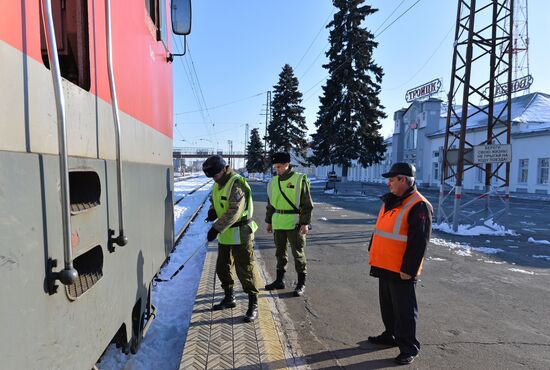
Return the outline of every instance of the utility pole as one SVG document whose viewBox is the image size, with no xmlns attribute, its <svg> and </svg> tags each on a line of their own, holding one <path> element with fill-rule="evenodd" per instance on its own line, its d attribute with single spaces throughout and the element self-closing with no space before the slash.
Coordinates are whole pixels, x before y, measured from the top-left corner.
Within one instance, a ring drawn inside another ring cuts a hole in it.
<svg viewBox="0 0 550 370">
<path fill-rule="evenodd" d="M 232 146 L 233 141 L 229 140 L 227 141 L 228 145 L 228 162 L 231 167 Z"/>
<path fill-rule="evenodd" d="M 245 125 L 245 136 L 244 147 L 244 151 L 243 151 L 246 158 L 247 152 L 247 148 L 249 132 L 249 125 L 247 122 Z"/>
</svg>

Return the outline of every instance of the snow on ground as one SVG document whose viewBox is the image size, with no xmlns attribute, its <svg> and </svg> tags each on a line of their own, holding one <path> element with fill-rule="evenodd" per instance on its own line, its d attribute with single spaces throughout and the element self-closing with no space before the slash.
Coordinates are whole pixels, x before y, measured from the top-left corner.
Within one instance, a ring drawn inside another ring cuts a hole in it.
<svg viewBox="0 0 550 370">
<path fill-rule="evenodd" d="M 499 225 L 493 222 L 493 219 L 489 219 L 484 222 L 484 225 L 479 225 L 475 226 L 469 225 L 459 225 L 457 231 L 455 232 L 450 224 L 445 223 L 437 224 L 433 224 L 433 229 L 447 233 L 457 235 L 471 236 L 488 235 L 501 236 L 508 235 L 517 236 L 514 230 L 508 229 L 501 225 Z"/>
<path fill-rule="evenodd" d="M 188 328 L 207 249 L 206 234 L 211 224 L 204 223 L 209 207 L 209 202 L 207 202 L 178 244 L 170 257 L 170 262 L 160 271 L 159 278 L 167 279 L 186 261 L 185 267 L 171 281 L 156 283 L 153 289 L 153 303 L 157 309 L 157 315 L 141 345 L 137 354 L 133 355 L 125 355 L 113 345 L 109 346 L 101 360 L 96 366 L 101 370 L 107 369 L 112 370 L 127 369 L 138 370 L 178 368 L 180 359 Z M 207 185 L 175 206 L 175 231 L 180 229 L 189 219 L 191 215 L 208 195 L 211 185 Z M 182 193 L 186 187 L 195 188 L 198 184 L 178 184 Z M 174 199 L 180 198 L 174 195 Z"/>
<path fill-rule="evenodd" d="M 515 272 L 523 273 L 524 274 L 535 275 L 535 272 L 516 268 L 509 268 L 508 270 Z"/>
<path fill-rule="evenodd" d="M 446 261 L 446 259 L 437 257 L 427 257 L 426 260 L 431 261 Z"/>
<path fill-rule="evenodd" d="M 335 194 L 335 190 L 333 189 L 328 189 L 330 190 L 325 190 L 324 193 L 327 194 Z"/>
<path fill-rule="evenodd" d="M 495 254 L 500 252 L 504 252 L 504 250 L 499 248 L 481 247 L 473 247 L 472 250 L 483 253 L 488 254 Z"/>
<path fill-rule="evenodd" d="M 535 240 L 534 238 L 530 237 L 529 236 L 528 241 L 529 243 L 540 244 L 546 245 L 550 245 L 550 241 L 546 240 Z"/>
<path fill-rule="evenodd" d="M 467 243 L 453 242 L 443 239 L 439 238 L 433 238 L 429 241 L 436 245 L 445 247 L 450 249 L 456 254 L 462 256 L 471 256 L 472 254 L 471 250 L 472 250 L 471 246 Z"/>
<path fill-rule="evenodd" d="M 327 221 L 327 218 L 326 217 L 322 217 L 318 219 L 322 221 Z"/>
<path fill-rule="evenodd" d="M 550 261 L 550 256 L 548 255 L 532 255 L 533 258 L 542 259 L 546 259 L 544 260 Z"/>
</svg>

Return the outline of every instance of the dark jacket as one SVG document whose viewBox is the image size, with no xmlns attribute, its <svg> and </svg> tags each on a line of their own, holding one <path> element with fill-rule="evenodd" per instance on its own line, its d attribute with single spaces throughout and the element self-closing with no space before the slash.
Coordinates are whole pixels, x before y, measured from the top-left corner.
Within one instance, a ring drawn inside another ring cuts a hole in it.
<svg viewBox="0 0 550 370">
<path fill-rule="evenodd" d="M 401 267 L 401 271 L 411 276 L 415 277 L 424 256 L 431 235 L 433 208 L 423 200 L 413 206 L 408 215 L 408 225 L 407 244 Z M 386 212 L 400 205 L 412 192 L 416 191 L 416 186 L 412 185 L 402 196 L 398 197 L 391 193 L 384 194 L 381 198 L 385 205 Z M 398 273 L 384 269 L 379 267 L 371 266 L 370 275 L 376 277 L 400 279 L 400 275 Z M 372 236 L 370 242 L 372 245 Z"/>
<path fill-rule="evenodd" d="M 301 189 L 300 204 L 296 206 L 300 209 L 299 222 L 300 225 L 309 225 L 311 222 L 311 216 L 313 208 L 313 203 L 311 197 L 309 183 L 304 177 L 303 182 Z M 272 223 L 272 217 L 275 212 L 275 208 L 270 204 L 270 200 L 268 198 L 266 209 L 266 216 L 265 221 L 268 225 Z M 283 181 L 288 179 L 295 173 L 290 168 L 289 171 L 278 177 Z"/>
</svg>

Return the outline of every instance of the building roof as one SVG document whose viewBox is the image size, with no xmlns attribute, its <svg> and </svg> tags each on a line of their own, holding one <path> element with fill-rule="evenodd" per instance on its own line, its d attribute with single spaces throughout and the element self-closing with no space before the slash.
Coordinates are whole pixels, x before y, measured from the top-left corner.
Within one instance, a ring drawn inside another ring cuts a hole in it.
<svg viewBox="0 0 550 370">
<path fill-rule="evenodd" d="M 538 92 L 528 94 L 512 98 L 511 106 L 512 133 L 526 133 L 549 130 L 550 128 L 550 95 Z M 468 114 L 471 115 L 467 123 L 467 130 L 482 128 L 487 126 L 487 114 L 479 111 L 471 106 Z M 505 101 L 500 101 L 494 104 L 495 114 L 498 114 L 505 106 Z M 445 127 L 429 136 L 445 133 Z M 502 114 L 502 119 L 505 120 L 507 116 L 506 109 Z M 446 112 L 440 116 L 444 123 L 446 119 Z M 456 106 L 457 113 L 461 111 L 461 106 Z M 487 104 L 479 108 L 487 108 Z M 459 126 L 456 126 L 457 131 Z"/>
</svg>

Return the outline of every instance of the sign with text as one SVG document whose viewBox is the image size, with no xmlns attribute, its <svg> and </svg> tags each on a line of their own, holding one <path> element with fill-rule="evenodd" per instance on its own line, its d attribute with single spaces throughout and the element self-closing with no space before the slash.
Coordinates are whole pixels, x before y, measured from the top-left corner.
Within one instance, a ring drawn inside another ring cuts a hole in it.
<svg viewBox="0 0 550 370">
<path fill-rule="evenodd" d="M 474 164 L 496 163 L 511 162 L 512 158 L 512 148 L 511 144 L 491 144 L 487 145 L 480 145 L 474 146 Z"/>
<path fill-rule="evenodd" d="M 533 78 L 530 74 L 521 78 L 511 81 L 512 89 L 511 93 L 515 93 L 519 91 L 525 90 L 530 88 L 530 87 L 533 82 Z M 508 91 L 508 83 L 504 84 L 496 84 L 495 99 L 502 96 L 507 95 Z M 488 95 L 487 89 L 485 94 Z"/>
<path fill-rule="evenodd" d="M 407 91 L 405 97 L 408 104 L 416 100 L 423 98 L 428 97 L 438 92 L 442 84 L 440 79 L 436 79 L 427 83 Z"/>
</svg>

